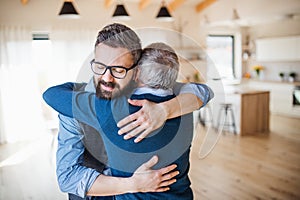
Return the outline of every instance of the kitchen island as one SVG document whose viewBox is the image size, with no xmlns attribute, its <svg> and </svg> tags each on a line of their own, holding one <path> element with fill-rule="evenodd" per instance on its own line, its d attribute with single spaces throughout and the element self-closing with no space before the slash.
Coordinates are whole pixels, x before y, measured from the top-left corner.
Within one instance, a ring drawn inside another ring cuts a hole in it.
<svg viewBox="0 0 300 200">
<path fill-rule="evenodd" d="M 240 134 L 243 135 L 248 135 L 258 133 L 264 133 L 269 132 L 269 106 L 270 92 L 268 91 L 250 91 L 246 92 L 242 92 L 240 93 L 241 97 L 240 108 Z"/>
<path fill-rule="evenodd" d="M 247 89 L 240 90 L 240 89 L 233 88 L 229 90 L 225 90 L 225 98 L 221 101 L 216 98 L 216 101 L 212 102 L 213 110 L 213 118 L 218 120 L 219 115 L 220 107 L 225 99 L 225 103 L 232 104 L 232 107 L 234 114 L 237 135 L 238 134 L 242 136 L 251 135 L 269 132 L 269 117 L 270 113 L 269 109 L 270 93 L 269 91 L 263 91 Z M 218 126 L 218 121 L 214 120 L 214 126 Z M 228 116 L 229 120 L 227 121 L 233 122 L 229 114 Z M 232 127 L 227 130 L 233 132 Z"/>
</svg>

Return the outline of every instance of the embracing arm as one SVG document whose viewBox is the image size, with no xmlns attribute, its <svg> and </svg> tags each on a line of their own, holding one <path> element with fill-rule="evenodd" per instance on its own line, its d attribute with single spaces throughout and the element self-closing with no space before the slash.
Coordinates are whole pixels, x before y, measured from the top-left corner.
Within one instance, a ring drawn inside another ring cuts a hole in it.
<svg viewBox="0 0 300 200">
<path fill-rule="evenodd" d="M 94 169 L 83 166 L 83 156 L 85 148 L 82 141 L 83 135 L 81 128 L 78 122 L 74 119 L 61 115 L 59 115 L 59 122 L 58 142 L 58 146 L 56 154 L 56 173 L 59 186 L 62 192 L 71 193 L 81 197 L 84 197 L 89 189 L 97 178 L 101 174 Z"/>
<path fill-rule="evenodd" d="M 82 142 L 83 133 L 81 133 L 81 128 L 77 121 L 71 118 L 59 114 L 60 120 L 60 127 L 58 139 L 57 162 L 57 177 L 60 188 L 63 192 L 68 192 L 83 197 L 86 195 L 102 196 L 122 194 L 130 192 L 160 192 L 168 190 L 170 185 L 176 181 L 175 177 L 178 173 L 178 171 L 174 171 L 177 165 L 173 165 L 157 170 L 153 170 L 150 168 L 157 163 L 157 158 L 153 158 L 149 161 L 138 168 L 132 176 L 127 178 L 115 177 L 108 176 L 101 174 L 94 169 L 83 166 L 83 153 L 85 148 Z M 46 102 L 57 111 L 62 111 L 72 117 L 72 106 L 67 106 L 73 102 L 69 100 L 73 98 L 68 95 L 68 99 L 61 100 L 63 93 L 70 95 L 69 91 L 73 90 L 72 84 L 66 84 L 65 90 L 67 90 L 59 95 L 55 92 L 54 88 L 58 89 L 63 86 L 55 86 L 45 92 L 43 96 Z"/>
<path fill-rule="evenodd" d="M 163 125 L 166 120 L 172 118 L 180 116 L 194 111 L 205 105 L 213 98 L 214 94 L 212 90 L 206 85 L 202 84 L 190 84 L 192 83 L 183 85 L 180 89 L 180 92 L 178 96 L 168 101 L 157 104 L 151 102 L 146 100 L 129 100 L 130 103 L 137 106 L 142 106 L 142 109 L 118 122 L 118 126 L 122 127 L 119 131 L 119 135 L 125 134 L 124 139 L 129 139 L 133 137 L 138 135 L 138 137 L 133 141 L 138 142 L 144 138 L 150 133 L 158 128 Z"/>
<path fill-rule="evenodd" d="M 126 193 L 147 192 L 162 192 L 166 191 L 170 189 L 168 186 L 176 182 L 175 176 L 176 176 L 180 173 L 174 170 L 176 167 L 176 165 L 171 165 L 167 167 L 158 170 L 154 170 L 150 169 L 159 161 L 156 155 L 147 162 L 142 165 L 134 172 L 133 176 L 127 178 L 106 176 L 101 174 L 95 181 L 91 188 L 87 194 L 93 196 L 104 196 L 122 194 Z"/>
<path fill-rule="evenodd" d="M 89 92 L 81 91 L 76 91 L 76 89 L 80 84 L 68 82 L 63 84 L 54 86 L 47 89 L 43 94 L 43 98 L 48 105 L 61 114 L 69 117 L 74 118 L 80 121 L 97 129 L 98 127 L 98 123 L 97 119 L 95 115 L 95 102 L 97 100 L 94 94 Z"/>
<path fill-rule="evenodd" d="M 130 104 L 143 107 L 139 111 L 125 118 L 118 123 L 118 127 L 123 127 L 117 132 L 121 135 L 127 133 L 124 137 L 126 140 L 138 135 L 134 142 L 139 142 L 149 134 L 149 133 L 163 125 L 166 120 L 172 118 L 192 112 L 207 104 L 212 99 L 214 94 L 210 88 L 203 84 L 186 84 L 181 87 L 179 95 L 175 98 L 168 101 L 157 104 L 155 104 L 146 100 L 130 100 Z M 82 92 L 73 92 L 74 83 L 66 83 L 61 85 L 55 86 L 48 89 L 44 92 L 43 97 L 47 104 L 60 113 L 70 117 L 74 117 L 79 120 L 93 127 L 97 128 L 98 124 L 97 118 L 95 115 L 95 101 L 100 101 L 92 93 Z"/>
<path fill-rule="evenodd" d="M 56 111 L 64 115 L 72 118 L 73 117 L 72 104 L 72 95 L 74 84 L 70 82 L 66 83 L 61 85 L 53 86 L 47 89 L 43 94 L 43 98 L 46 103 Z"/>
<path fill-rule="evenodd" d="M 136 170 L 133 176 L 127 178 L 107 176 L 98 172 L 94 169 L 83 166 L 83 153 L 85 148 L 82 142 L 83 133 L 81 133 L 81 128 L 76 120 L 59 114 L 60 124 L 58 138 L 58 147 L 56 159 L 56 171 L 58 183 L 61 191 L 74 194 L 81 197 L 85 197 L 86 195 L 103 196 L 122 194 L 130 192 L 162 192 L 168 190 L 170 185 L 176 181 L 175 177 L 179 172 L 174 170 L 177 165 L 173 165 L 157 170 L 152 170 L 151 167 L 155 165 L 158 161 L 157 157 L 154 157 Z"/>
<path fill-rule="evenodd" d="M 167 114 L 167 119 L 173 118 L 176 117 L 190 113 L 206 105 L 214 96 L 214 94 L 212 90 L 206 85 L 205 84 L 189 83 L 190 84 L 185 84 L 180 87 L 179 95 L 175 98 L 170 100 L 171 101 L 164 102 L 163 106 L 166 110 Z"/>
<path fill-rule="evenodd" d="M 186 84 L 178 83 L 174 89 L 175 92 L 177 96 L 176 97 L 168 101 L 160 103 L 163 109 L 167 115 L 166 114 L 167 119 L 169 119 L 184 115 L 192 112 L 204 106 L 213 98 L 214 94 L 212 90 L 206 85 L 205 84 L 191 83 Z"/>
</svg>

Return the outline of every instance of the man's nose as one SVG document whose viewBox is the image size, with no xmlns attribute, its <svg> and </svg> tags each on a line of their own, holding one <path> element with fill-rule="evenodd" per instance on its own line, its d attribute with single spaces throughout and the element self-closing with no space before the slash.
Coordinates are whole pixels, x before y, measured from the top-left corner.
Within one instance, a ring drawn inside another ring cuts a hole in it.
<svg viewBox="0 0 300 200">
<path fill-rule="evenodd" d="M 113 82 L 114 78 L 111 74 L 110 70 L 108 68 L 106 71 L 102 76 L 102 80 L 104 80 L 106 82 Z"/>
</svg>

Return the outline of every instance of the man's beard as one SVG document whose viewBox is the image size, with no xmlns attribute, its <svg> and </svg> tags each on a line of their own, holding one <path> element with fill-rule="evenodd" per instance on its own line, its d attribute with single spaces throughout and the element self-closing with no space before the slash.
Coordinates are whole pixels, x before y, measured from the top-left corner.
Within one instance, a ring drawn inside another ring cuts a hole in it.
<svg viewBox="0 0 300 200">
<path fill-rule="evenodd" d="M 118 97 L 122 95 L 126 95 L 131 93 L 136 86 L 136 84 L 132 79 L 122 90 L 121 92 L 120 87 L 120 85 L 116 83 L 112 82 L 106 82 L 102 80 L 99 80 L 97 85 L 96 88 L 96 96 L 99 98 L 110 100 L 114 98 Z M 111 91 L 107 91 L 102 89 L 101 85 L 102 85 L 113 88 L 113 90 Z"/>
</svg>

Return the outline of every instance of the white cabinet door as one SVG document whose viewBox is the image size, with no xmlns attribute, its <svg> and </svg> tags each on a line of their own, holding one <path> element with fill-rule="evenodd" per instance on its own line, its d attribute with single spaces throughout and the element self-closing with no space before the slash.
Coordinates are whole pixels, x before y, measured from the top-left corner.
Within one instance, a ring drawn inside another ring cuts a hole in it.
<svg viewBox="0 0 300 200">
<path fill-rule="evenodd" d="M 256 51 L 257 61 L 299 61 L 300 59 L 300 36 L 296 36 L 292 37 L 272 38 L 263 39 L 260 39 L 256 40 Z"/>
</svg>

